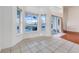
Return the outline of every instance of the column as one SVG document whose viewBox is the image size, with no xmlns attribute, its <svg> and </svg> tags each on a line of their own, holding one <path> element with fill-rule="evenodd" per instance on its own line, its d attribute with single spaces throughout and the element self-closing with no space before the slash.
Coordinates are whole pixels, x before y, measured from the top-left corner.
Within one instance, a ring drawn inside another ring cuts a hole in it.
<svg viewBox="0 0 79 59">
<path fill-rule="evenodd" d="M 38 18 L 38 23 L 37 30 L 40 35 L 41 35 L 41 15 L 39 13 Z"/>
<path fill-rule="evenodd" d="M 51 35 L 51 15 L 48 13 L 46 16 L 46 35 L 49 36 Z"/>
</svg>

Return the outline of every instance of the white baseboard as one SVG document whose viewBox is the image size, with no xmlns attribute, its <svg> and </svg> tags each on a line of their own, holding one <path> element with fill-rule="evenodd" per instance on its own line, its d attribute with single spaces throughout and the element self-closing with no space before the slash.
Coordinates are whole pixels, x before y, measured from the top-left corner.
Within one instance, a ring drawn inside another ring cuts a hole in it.
<svg viewBox="0 0 79 59">
<path fill-rule="evenodd" d="M 52 36 L 55 37 L 60 37 L 66 34 L 64 33 L 59 33 L 55 35 Z"/>
<path fill-rule="evenodd" d="M 1 49 L 0 47 L 0 51 L 1 53 Z"/>
</svg>

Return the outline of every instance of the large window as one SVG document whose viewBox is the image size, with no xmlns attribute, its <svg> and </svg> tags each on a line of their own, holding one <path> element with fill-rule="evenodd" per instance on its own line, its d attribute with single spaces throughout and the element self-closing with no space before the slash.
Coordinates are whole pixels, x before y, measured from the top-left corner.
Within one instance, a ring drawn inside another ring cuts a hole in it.
<svg viewBox="0 0 79 59">
<path fill-rule="evenodd" d="M 19 9 L 17 9 L 17 17 L 16 21 L 17 27 L 17 33 L 21 32 L 20 31 L 20 14 L 21 14 Z"/>
<path fill-rule="evenodd" d="M 25 22 L 25 26 L 24 31 L 27 32 L 37 31 L 37 28 L 38 16 L 33 14 L 29 14 L 25 15 L 25 20 L 24 18 Z"/>
<path fill-rule="evenodd" d="M 46 29 L 46 15 L 41 15 L 42 24 L 41 27 L 42 31 L 45 31 Z"/>
</svg>

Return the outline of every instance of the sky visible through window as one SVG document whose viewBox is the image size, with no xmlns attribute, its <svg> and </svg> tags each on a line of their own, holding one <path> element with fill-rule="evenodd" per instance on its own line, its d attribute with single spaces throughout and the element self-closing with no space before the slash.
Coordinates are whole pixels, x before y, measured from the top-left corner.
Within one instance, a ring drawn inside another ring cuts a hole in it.
<svg viewBox="0 0 79 59">
<path fill-rule="evenodd" d="M 25 32 L 37 31 L 37 29 L 38 17 L 37 15 L 26 15 L 24 19 L 26 24 L 25 25 Z"/>
<path fill-rule="evenodd" d="M 46 30 L 46 16 L 44 15 L 41 16 L 42 23 L 41 27 L 43 28 L 41 28 L 43 32 L 44 31 Z"/>
<path fill-rule="evenodd" d="M 37 20 L 38 16 L 25 16 L 25 19 L 26 23 L 31 24 L 37 22 L 38 18 Z M 46 16 L 41 16 L 42 20 L 42 23 L 45 23 L 45 20 Z"/>
<path fill-rule="evenodd" d="M 36 31 L 37 29 L 38 17 L 37 15 L 26 15 L 24 18 L 25 24 L 26 22 L 25 28 L 26 33 L 27 32 Z M 44 32 L 45 30 L 46 24 L 45 26 L 46 22 L 45 19 L 46 21 L 46 16 L 41 16 L 42 22 L 42 28 Z M 17 10 L 17 21 L 16 19 L 17 25 L 17 29 L 19 32 L 19 22 L 20 14 Z"/>
<path fill-rule="evenodd" d="M 42 23 L 45 23 L 46 17 L 47 16 L 41 16 L 42 20 Z"/>
<path fill-rule="evenodd" d="M 38 19 L 37 20 L 38 16 L 33 16 L 29 15 L 31 16 L 25 16 L 25 23 L 29 24 L 36 23 Z"/>
</svg>

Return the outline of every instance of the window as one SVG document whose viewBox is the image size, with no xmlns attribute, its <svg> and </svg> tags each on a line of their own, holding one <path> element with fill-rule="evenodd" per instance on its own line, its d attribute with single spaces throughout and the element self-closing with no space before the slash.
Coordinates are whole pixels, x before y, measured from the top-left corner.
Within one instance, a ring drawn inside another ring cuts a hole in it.
<svg viewBox="0 0 79 59">
<path fill-rule="evenodd" d="M 17 25 L 17 33 L 21 32 L 20 31 L 20 10 L 17 9 L 17 17 L 16 21 Z"/>
<path fill-rule="evenodd" d="M 45 31 L 46 29 L 46 15 L 42 15 L 41 17 L 42 23 L 41 27 L 42 31 Z"/>
<path fill-rule="evenodd" d="M 25 16 L 25 26 L 24 31 L 27 32 L 37 31 L 37 27 L 38 17 L 37 15 L 28 14 L 26 15 Z"/>
</svg>

